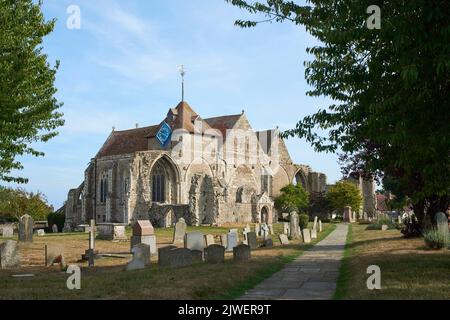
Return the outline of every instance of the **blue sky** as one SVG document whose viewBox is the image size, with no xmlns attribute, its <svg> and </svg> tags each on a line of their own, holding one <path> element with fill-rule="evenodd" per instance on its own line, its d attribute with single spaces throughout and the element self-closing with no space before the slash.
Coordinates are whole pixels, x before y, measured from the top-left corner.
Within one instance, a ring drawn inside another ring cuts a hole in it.
<svg viewBox="0 0 450 320">
<path fill-rule="evenodd" d="M 56 82 L 58 99 L 64 103 L 62 110 L 66 123 L 57 138 L 36 147 L 46 153 L 44 158 L 25 157 L 21 159 L 25 167 L 21 174 L 31 180 L 23 187 L 31 191 L 40 191 L 47 195 L 49 202 L 57 208 L 62 205 L 70 188 L 76 187 L 82 182 L 85 168 L 114 127 L 119 130 L 159 123 L 166 115 L 168 108 L 175 106 L 181 98 L 180 81 L 177 65 L 184 64 L 187 70 L 185 100 L 204 118 L 227 114 L 238 114 L 243 108 L 254 129 L 266 129 L 278 126 L 283 130 L 294 127 L 298 119 L 328 105 L 328 99 L 306 97 L 308 87 L 304 78 L 303 61 L 308 60 L 305 49 L 316 42 L 302 28 L 289 24 L 266 24 L 250 29 L 241 29 L 234 26 L 235 19 L 249 17 L 246 13 L 220 0 L 153 0 L 149 1 L 87 0 L 44 0 L 43 10 L 46 18 L 58 18 L 54 32 L 45 39 L 44 48 L 52 65 L 58 58 L 61 63 Z M 313 169 L 327 174 L 329 184 L 341 178 L 336 155 L 315 152 L 305 140 L 289 139 L 287 144 L 294 162 L 311 165 Z M 81 11 L 81 29 L 68 29 L 65 22 L 70 15 L 65 12 L 70 5 L 78 5 Z"/>
</svg>

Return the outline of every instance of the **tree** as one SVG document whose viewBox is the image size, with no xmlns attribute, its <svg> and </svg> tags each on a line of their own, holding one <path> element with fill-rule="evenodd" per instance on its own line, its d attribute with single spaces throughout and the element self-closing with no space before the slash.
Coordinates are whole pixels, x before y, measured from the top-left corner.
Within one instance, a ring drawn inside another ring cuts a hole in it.
<svg viewBox="0 0 450 320">
<path fill-rule="evenodd" d="M 56 90 L 54 86 L 55 76 L 59 62 L 52 68 L 48 63 L 41 44 L 44 36 L 48 35 L 54 28 L 55 20 L 45 21 L 39 4 L 33 4 L 33 0 L 1 0 L 0 5 L 0 109 L 0 180 L 27 183 L 27 178 L 12 176 L 11 171 L 20 170 L 24 167 L 16 157 L 26 155 L 41 156 L 45 155 L 31 146 L 35 142 L 46 142 L 57 135 L 56 128 L 63 125 L 62 114 L 57 111 L 62 105 L 55 97 Z"/>
<path fill-rule="evenodd" d="M 26 192 L 23 188 L 16 189 L 1 187 L 0 185 L 0 216 L 3 220 L 16 221 L 24 214 L 28 214 L 33 217 L 34 220 L 46 220 L 48 215 L 53 211 L 53 207 L 49 205 L 45 196 L 40 192 L 35 193 L 31 192 Z"/>
<path fill-rule="evenodd" d="M 303 137 L 313 145 L 316 151 L 333 152 L 342 149 L 343 173 L 356 173 L 382 181 L 386 178 L 396 183 L 399 190 L 411 199 L 416 215 L 421 221 L 426 213 L 432 218 L 437 211 L 445 212 L 450 203 L 450 113 L 448 109 L 450 101 L 450 3 L 446 0 L 359 1 L 339 0 L 309 0 L 306 5 L 297 5 L 291 1 L 273 0 L 251 4 L 242 0 L 225 0 L 254 14 L 263 14 L 266 18 L 261 21 L 236 21 L 237 26 L 252 27 L 263 21 L 287 21 L 304 26 L 322 44 L 306 49 L 315 58 L 305 63 L 305 76 L 312 89 L 306 93 L 311 96 L 328 96 L 334 103 L 303 119 L 294 128 L 283 133 L 284 138 L 295 136 Z M 381 29 L 369 29 L 366 24 L 368 6 L 376 4 L 381 8 Z M 319 134 L 317 129 L 322 129 L 325 134 Z"/>
<path fill-rule="evenodd" d="M 356 211 L 359 210 L 362 202 L 362 197 L 360 192 L 356 185 L 346 181 L 342 181 L 331 187 L 327 194 L 327 198 L 331 209 L 334 210 L 341 210 L 348 206 L 352 207 L 352 209 Z"/>
<path fill-rule="evenodd" d="M 309 196 L 307 191 L 299 184 L 296 185 L 290 184 L 280 189 L 281 195 L 275 199 L 275 207 L 280 213 L 285 212 L 289 213 L 293 211 L 302 212 L 308 207 L 309 203 Z"/>
<path fill-rule="evenodd" d="M 311 217 L 316 216 L 316 215 L 322 217 L 328 217 L 332 211 L 330 205 L 329 201 L 326 195 L 326 192 L 311 192 L 310 194 L 309 201 L 310 199 L 309 212 Z"/>
</svg>

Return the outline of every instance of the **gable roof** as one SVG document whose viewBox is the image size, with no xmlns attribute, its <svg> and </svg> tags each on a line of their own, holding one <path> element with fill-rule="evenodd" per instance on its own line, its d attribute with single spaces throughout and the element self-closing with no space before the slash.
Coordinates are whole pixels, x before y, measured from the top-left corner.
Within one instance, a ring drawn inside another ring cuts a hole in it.
<svg viewBox="0 0 450 320">
<path fill-rule="evenodd" d="M 160 125 L 151 126 L 127 130 L 121 131 L 113 131 L 105 142 L 102 147 L 97 154 L 96 157 L 101 157 L 125 154 L 148 150 L 148 141 L 147 136 L 156 134 L 156 133 Z"/>
<path fill-rule="evenodd" d="M 204 119 L 204 121 L 208 123 L 210 127 L 211 127 L 220 131 L 224 139 L 226 138 L 226 131 L 233 128 L 242 115 L 243 114 L 238 114 L 236 115 L 230 115 L 215 117 Z"/>
</svg>

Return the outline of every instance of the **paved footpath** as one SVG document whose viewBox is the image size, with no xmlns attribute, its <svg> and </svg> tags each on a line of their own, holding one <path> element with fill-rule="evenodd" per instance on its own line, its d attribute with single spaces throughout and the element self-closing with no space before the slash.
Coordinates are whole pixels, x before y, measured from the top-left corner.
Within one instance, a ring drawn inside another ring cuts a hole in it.
<svg viewBox="0 0 450 320">
<path fill-rule="evenodd" d="M 337 224 L 337 228 L 328 236 L 309 250 L 305 252 L 299 257 L 285 266 L 284 268 L 245 293 L 239 300 L 268 299 L 292 299 L 296 300 L 325 299 L 332 299 L 334 293 L 336 288 L 336 283 L 348 231 L 348 224 Z"/>
</svg>

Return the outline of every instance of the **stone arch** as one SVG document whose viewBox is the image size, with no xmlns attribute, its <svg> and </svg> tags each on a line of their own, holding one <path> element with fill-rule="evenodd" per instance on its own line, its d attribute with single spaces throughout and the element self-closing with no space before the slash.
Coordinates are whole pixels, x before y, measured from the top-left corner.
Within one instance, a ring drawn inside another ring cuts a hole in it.
<svg viewBox="0 0 450 320">
<path fill-rule="evenodd" d="M 260 217 L 260 219 L 261 223 L 265 223 L 267 224 L 272 223 L 269 220 L 270 209 L 269 209 L 266 205 L 261 208 Z"/>
<path fill-rule="evenodd" d="M 295 186 L 296 185 L 299 183 L 301 183 L 302 187 L 306 190 L 308 190 L 307 177 L 305 173 L 302 169 L 299 169 L 295 174 L 292 182 Z"/>
<path fill-rule="evenodd" d="M 165 154 L 155 159 L 150 168 L 150 177 L 149 181 L 150 185 L 150 198 L 152 202 L 168 203 L 173 204 L 178 204 L 180 195 L 180 175 L 178 167 L 169 156 L 165 155 Z"/>
</svg>

